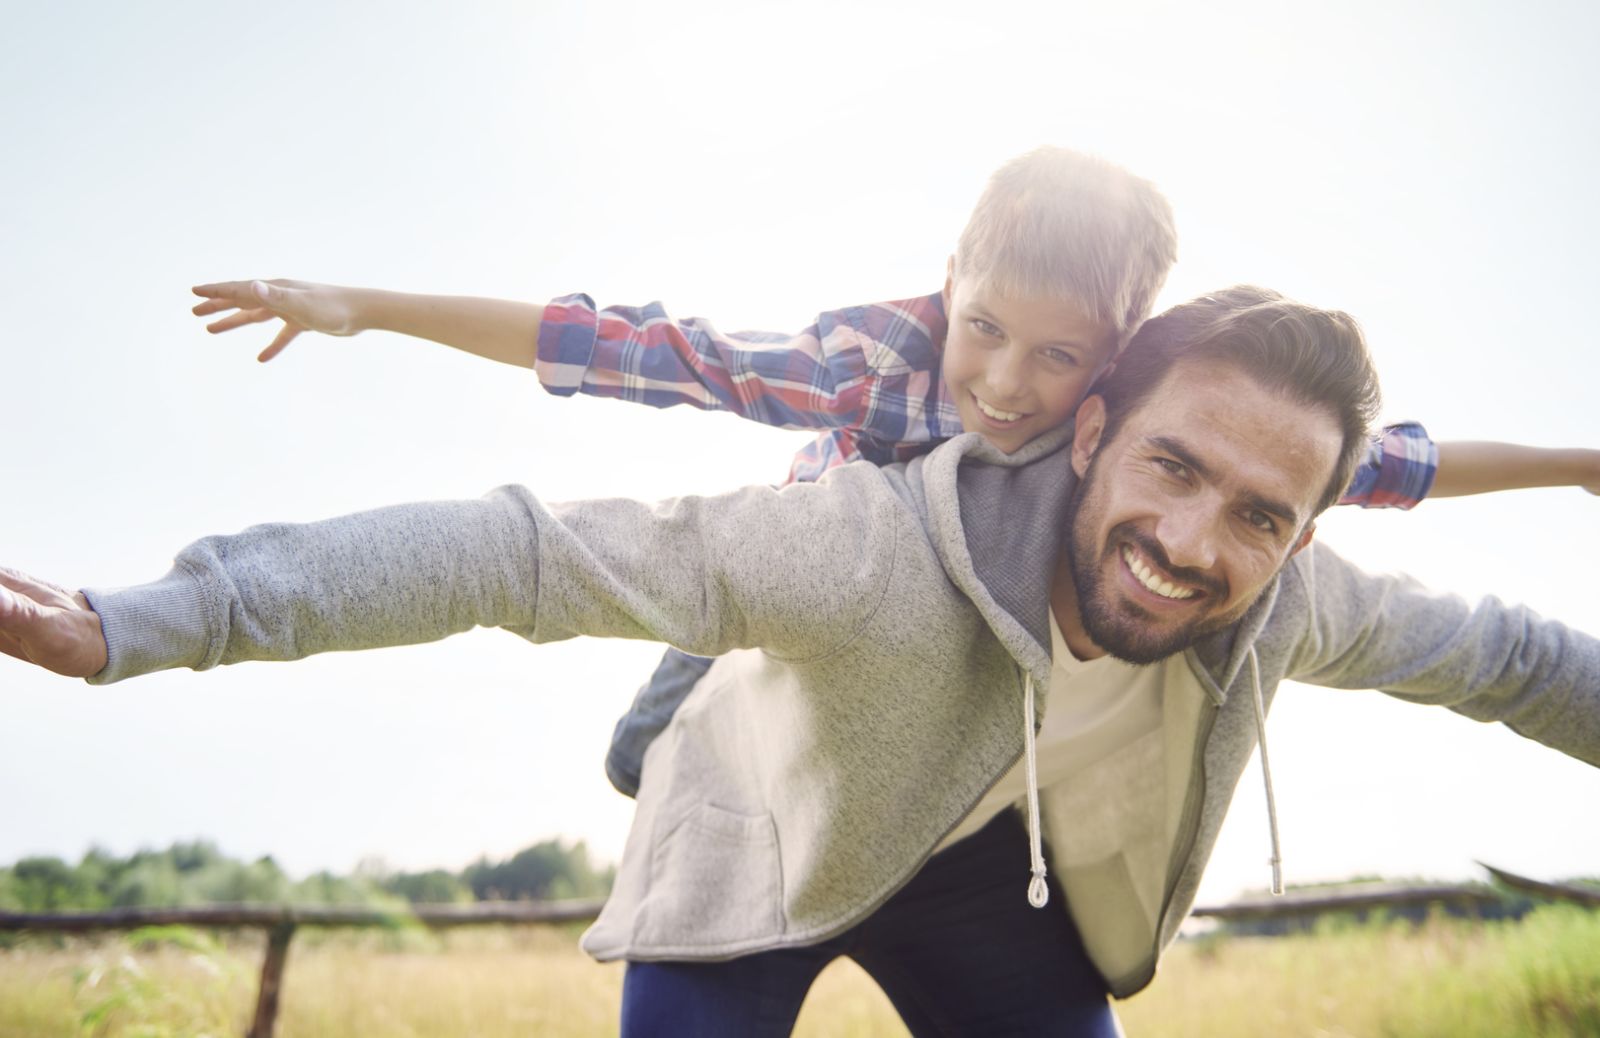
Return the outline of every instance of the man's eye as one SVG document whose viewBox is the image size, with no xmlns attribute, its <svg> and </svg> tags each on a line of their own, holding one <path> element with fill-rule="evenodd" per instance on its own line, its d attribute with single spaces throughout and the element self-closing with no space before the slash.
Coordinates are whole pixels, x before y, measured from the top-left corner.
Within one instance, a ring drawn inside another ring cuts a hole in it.
<svg viewBox="0 0 1600 1038">
<path fill-rule="evenodd" d="M 1265 533 L 1272 533 L 1276 531 L 1277 525 L 1273 518 L 1267 513 L 1260 510 L 1251 510 L 1246 515 L 1247 521 L 1258 530 Z"/>
<path fill-rule="evenodd" d="M 1155 459 L 1156 464 L 1166 473 L 1175 477 L 1181 477 L 1185 475 L 1187 471 L 1183 464 L 1172 459 L 1159 457 Z"/>
</svg>

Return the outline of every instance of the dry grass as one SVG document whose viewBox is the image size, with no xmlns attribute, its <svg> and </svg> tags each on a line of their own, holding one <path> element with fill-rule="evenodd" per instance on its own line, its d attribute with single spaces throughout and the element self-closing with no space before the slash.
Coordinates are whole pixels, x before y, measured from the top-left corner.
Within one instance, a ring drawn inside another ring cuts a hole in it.
<svg viewBox="0 0 1600 1038">
<path fill-rule="evenodd" d="M 435 936 L 427 933 L 367 934 L 304 932 L 291 945 L 278 1022 L 278 1038 L 328 1038 L 357 1035 L 379 1038 L 443 1038 L 447 1036 L 585 1038 L 615 1034 L 623 966 L 593 963 L 576 948 L 576 931 L 551 928 L 481 928 Z M 202 953 L 182 948 L 135 949 L 122 940 L 56 942 L 32 941 L 0 955 L 0 1038 L 40 1038 L 82 1034 L 115 1038 L 176 1038 L 243 1034 L 253 1010 L 263 942 L 241 936 Z M 816 982 L 795 1033 L 812 1038 L 858 1038 L 905 1035 L 886 998 L 852 962 L 832 964 Z M 103 1009 L 94 1026 L 81 1028 L 83 1019 Z"/>
<path fill-rule="evenodd" d="M 1118 1009 L 1131 1038 L 1244 1038 L 1291 1035 L 1318 1038 L 1545 1038 L 1600 1035 L 1600 914 L 1550 908 L 1518 924 L 1490 925 L 1437 922 L 1424 927 L 1330 929 L 1311 937 L 1184 942 L 1171 951 L 1154 986 Z M 291 949 L 278 1031 L 281 1038 L 499 1036 L 593 1036 L 614 1034 L 622 967 L 592 963 L 576 949 L 576 930 L 486 928 L 443 935 L 304 932 Z M 36 940 L 0 954 L 0 1038 L 75 1035 L 144 1038 L 242 1034 L 253 1005 L 261 942 L 241 937 L 213 946 L 133 948 L 122 940 L 55 947 Z M 806 1005 L 796 1033 L 810 1038 L 905 1035 L 886 1000 L 860 969 L 841 961 L 824 972 Z"/>
</svg>

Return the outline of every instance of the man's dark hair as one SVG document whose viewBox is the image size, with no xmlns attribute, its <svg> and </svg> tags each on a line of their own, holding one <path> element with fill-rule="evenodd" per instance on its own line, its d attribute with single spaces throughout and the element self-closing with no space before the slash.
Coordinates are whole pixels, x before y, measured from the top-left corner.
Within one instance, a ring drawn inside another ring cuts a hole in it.
<svg viewBox="0 0 1600 1038">
<path fill-rule="evenodd" d="M 1233 365 L 1264 387 L 1329 413 L 1339 422 L 1344 444 L 1331 479 L 1316 507 L 1319 512 L 1336 502 L 1346 489 L 1366 448 L 1380 404 L 1379 383 L 1358 324 L 1347 314 L 1293 302 L 1273 291 L 1252 286 L 1236 286 L 1173 307 L 1143 325 L 1120 356 L 1113 371 L 1094 388 L 1106 405 L 1105 441 L 1113 437 L 1124 419 L 1147 397 L 1180 359 L 1207 360 Z"/>
</svg>

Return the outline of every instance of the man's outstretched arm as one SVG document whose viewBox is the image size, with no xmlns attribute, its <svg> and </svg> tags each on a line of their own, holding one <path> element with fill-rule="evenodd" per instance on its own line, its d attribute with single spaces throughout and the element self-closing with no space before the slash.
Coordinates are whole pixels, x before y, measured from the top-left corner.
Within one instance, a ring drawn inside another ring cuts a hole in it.
<svg viewBox="0 0 1600 1038">
<path fill-rule="evenodd" d="M 199 669 L 248 660 L 291 660 L 317 653 L 431 641 L 478 626 L 502 627 L 541 643 L 585 634 L 666 641 L 692 652 L 710 654 L 756 645 L 780 654 L 826 652 L 847 637 L 886 579 L 893 559 L 894 497 L 879 487 L 875 469 L 824 486 L 747 490 L 711 498 L 685 498 L 654 505 L 618 499 L 545 506 L 522 488 L 502 488 L 480 500 L 397 506 L 311 524 L 273 524 L 195 542 L 180 552 L 170 573 L 154 583 L 123 589 L 86 589 L 81 600 L 60 589 L 29 581 L 39 591 L 8 592 L 0 626 L 6 651 L 28 661 L 102 684 L 173 666 Z"/>
<path fill-rule="evenodd" d="M 1332 687 L 1381 690 L 1413 702 L 1444 706 L 1478 721 L 1500 721 L 1519 733 L 1600 767 L 1600 640 L 1518 605 L 1508 605 L 1491 596 L 1473 604 L 1453 595 L 1431 592 L 1406 576 L 1367 574 L 1323 546 L 1315 544 L 1287 567 L 1304 591 L 1305 626 L 1298 634 L 1286 677 Z M 1300 605 L 1280 598 L 1280 607 L 1290 611 Z"/>
</svg>

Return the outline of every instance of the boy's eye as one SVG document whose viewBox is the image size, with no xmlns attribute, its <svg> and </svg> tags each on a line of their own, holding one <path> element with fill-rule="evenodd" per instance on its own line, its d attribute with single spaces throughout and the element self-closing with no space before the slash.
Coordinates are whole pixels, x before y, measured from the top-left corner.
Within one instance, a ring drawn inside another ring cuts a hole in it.
<svg viewBox="0 0 1600 1038">
<path fill-rule="evenodd" d="M 995 325 L 987 321 L 980 318 L 974 318 L 971 322 L 972 326 L 981 334 L 991 337 L 997 337 L 1001 335 L 1001 330 Z"/>
<path fill-rule="evenodd" d="M 1064 350 L 1053 348 L 1048 348 L 1044 353 L 1050 360 L 1070 366 L 1079 366 L 1079 361 L 1076 355 Z"/>
</svg>

